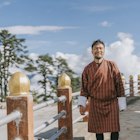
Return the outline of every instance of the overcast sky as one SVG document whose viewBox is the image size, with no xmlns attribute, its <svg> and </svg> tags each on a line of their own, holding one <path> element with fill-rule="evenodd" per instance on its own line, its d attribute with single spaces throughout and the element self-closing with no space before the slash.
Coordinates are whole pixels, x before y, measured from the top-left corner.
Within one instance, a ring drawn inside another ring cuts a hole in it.
<svg viewBox="0 0 140 140">
<path fill-rule="evenodd" d="M 16 34 L 18 37 L 26 39 L 26 43 L 30 52 L 35 54 L 44 54 L 48 53 L 51 55 L 60 55 L 67 59 L 70 65 L 76 72 L 81 73 L 84 66 L 92 61 L 92 57 L 90 47 L 93 41 L 97 39 L 100 39 L 104 41 L 106 45 L 106 58 L 115 61 L 118 65 L 120 69 L 125 75 L 136 74 L 140 73 L 140 18 L 140 0 L 131 1 L 133 0 L 120 0 L 116 1 L 110 0 L 48 0 L 0 0 L 0 29 L 8 29 L 12 34 Z"/>
</svg>

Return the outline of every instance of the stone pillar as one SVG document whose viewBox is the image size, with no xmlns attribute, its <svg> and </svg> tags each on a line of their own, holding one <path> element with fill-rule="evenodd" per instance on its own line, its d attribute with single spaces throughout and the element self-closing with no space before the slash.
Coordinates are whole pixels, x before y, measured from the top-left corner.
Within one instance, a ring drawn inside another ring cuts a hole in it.
<svg viewBox="0 0 140 140">
<path fill-rule="evenodd" d="M 17 73 L 13 74 L 9 81 L 9 86 L 10 94 L 7 98 L 6 100 L 7 104 L 7 114 L 9 114 L 14 111 L 17 110 L 22 114 L 22 117 L 19 119 L 15 121 L 13 121 L 7 124 L 8 140 L 34 140 L 33 127 L 33 100 L 31 95 L 29 95 L 30 83 L 29 78 L 28 80 L 27 76 L 20 72 L 15 72 Z"/>
<path fill-rule="evenodd" d="M 129 79 L 130 91 L 130 96 L 134 96 L 134 82 L 132 74 L 131 76 L 130 74 Z"/>
<path fill-rule="evenodd" d="M 73 133 L 72 118 L 72 96 L 71 81 L 69 77 L 70 76 L 68 76 L 64 73 L 59 77 L 58 82 L 58 88 L 57 92 L 58 96 L 59 97 L 63 95 L 66 96 L 66 101 L 65 103 L 59 102 L 58 103 L 58 113 L 59 113 L 63 110 L 67 111 L 66 112 L 66 117 L 64 117 L 58 120 L 58 128 L 61 129 L 62 127 L 66 127 L 67 128 L 67 132 L 66 133 L 61 135 L 59 138 L 59 140 L 73 140 Z"/>
</svg>

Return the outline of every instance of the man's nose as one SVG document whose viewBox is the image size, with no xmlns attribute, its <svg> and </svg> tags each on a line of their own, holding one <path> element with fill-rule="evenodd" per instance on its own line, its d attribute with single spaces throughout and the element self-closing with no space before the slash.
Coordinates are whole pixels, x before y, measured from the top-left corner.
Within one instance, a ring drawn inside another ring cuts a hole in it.
<svg viewBox="0 0 140 140">
<path fill-rule="evenodd" d="M 97 51 L 101 49 L 100 48 L 96 48 Z"/>
<path fill-rule="evenodd" d="M 97 49 L 97 52 L 101 52 L 101 50 L 99 49 Z"/>
</svg>

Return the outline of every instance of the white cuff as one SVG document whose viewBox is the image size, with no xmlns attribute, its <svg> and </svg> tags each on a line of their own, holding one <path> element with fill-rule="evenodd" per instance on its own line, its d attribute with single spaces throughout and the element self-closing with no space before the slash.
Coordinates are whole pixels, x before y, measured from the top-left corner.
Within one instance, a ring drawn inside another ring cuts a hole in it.
<svg viewBox="0 0 140 140">
<path fill-rule="evenodd" d="M 126 97 L 118 97 L 119 110 L 122 111 L 122 110 L 126 110 L 127 105 L 126 102 Z"/>
<path fill-rule="evenodd" d="M 86 104 L 87 98 L 83 96 L 79 96 L 78 99 L 78 106 L 81 105 L 84 107 L 86 107 Z"/>
</svg>

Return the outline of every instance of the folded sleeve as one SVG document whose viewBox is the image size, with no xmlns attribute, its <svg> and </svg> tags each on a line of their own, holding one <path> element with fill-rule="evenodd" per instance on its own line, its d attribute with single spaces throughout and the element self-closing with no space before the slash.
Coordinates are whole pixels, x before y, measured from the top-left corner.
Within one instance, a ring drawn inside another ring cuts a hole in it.
<svg viewBox="0 0 140 140">
<path fill-rule="evenodd" d="M 84 107 L 86 107 L 87 98 L 84 96 L 79 96 L 78 99 L 78 106 L 80 106 L 80 105 Z"/>
</svg>

